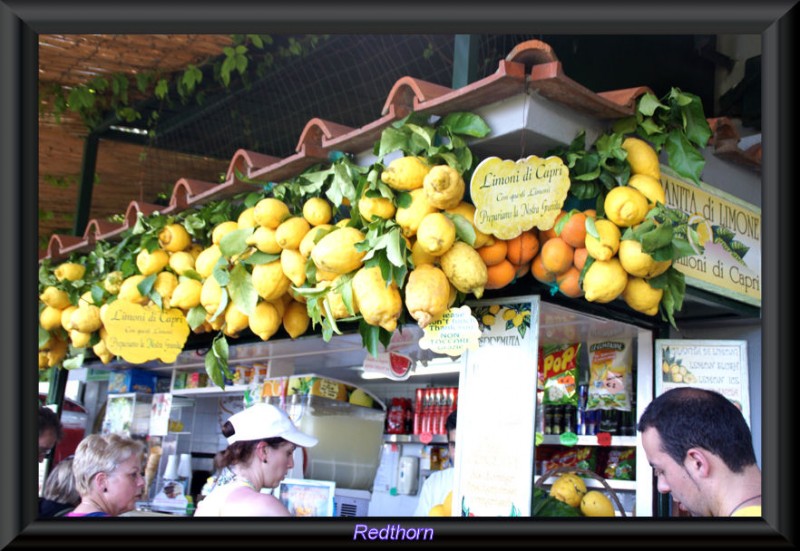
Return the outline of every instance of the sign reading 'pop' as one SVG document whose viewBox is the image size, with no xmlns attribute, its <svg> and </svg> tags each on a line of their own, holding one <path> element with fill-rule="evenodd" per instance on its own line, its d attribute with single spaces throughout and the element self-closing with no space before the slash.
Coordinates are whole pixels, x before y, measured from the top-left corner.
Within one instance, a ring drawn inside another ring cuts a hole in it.
<svg viewBox="0 0 800 551">
<path fill-rule="evenodd" d="M 139 364 L 158 359 L 166 363 L 173 363 L 183 349 L 190 331 L 188 323 L 181 310 L 177 309 L 162 310 L 154 304 L 144 306 L 121 300 L 109 304 L 104 320 L 104 325 L 108 332 L 105 344 L 112 353 L 131 363 Z"/>
<path fill-rule="evenodd" d="M 485 233 L 489 233 L 501 239 L 511 239 L 534 227 L 544 230 L 552 228 L 566 198 L 570 185 L 568 169 L 558 157 L 539 158 L 535 155 L 517 161 L 503 160 L 497 157 L 488 157 L 475 168 L 470 184 L 471 197 L 476 209 L 474 220 L 476 228 Z"/>
</svg>

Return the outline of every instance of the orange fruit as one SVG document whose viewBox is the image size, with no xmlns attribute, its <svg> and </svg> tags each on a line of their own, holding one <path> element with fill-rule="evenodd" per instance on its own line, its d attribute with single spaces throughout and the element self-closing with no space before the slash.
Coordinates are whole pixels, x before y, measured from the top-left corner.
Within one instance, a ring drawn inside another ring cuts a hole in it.
<svg viewBox="0 0 800 551">
<path fill-rule="evenodd" d="M 543 266 L 548 271 L 557 274 L 561 274 L 570 268 L 573 264 L 574 252 L 574 248 L 568 244 L 560 237 L 555 237 L 550 239 L 542 246 L 541 253 Z"/>
<path fill-rule="evenodd" d="M 499 289 L 506 286 L 513 281 L 516 275 L 516 270 L 513 264 L 505 258 L 500 263 L 487 267 L 488 277 L 487 284 L 483 287 L 486 289 Z"/>
<path fill-rule="evenodd" d="M 487 267 L 496 265 L 506 259 L 508 248 L 507 242 L 505 240 L 495 239 L 494 243 L 490 245 L 486 245 L 477 249 L 476 250 L 483 260 Z"/>
<path fill-rule="evenodd" d="M 580 270 L 579 270 L 574 266 L 555 278 L 560 291 L 567 296 L 574 298 L 582 297 L 584 293 L 579 283 Z"/>
<path fill-rule="evenodd" d="M 520 278 L 529 272 L 531 267 L 531 261 L 523 264 L 519 265 L 511 263 L 515 270 L 515 277 Z"/>
<path fill-rule="evenodd" d="M 574 248 L 583 247 L 585 243 L 586 231 L 585 225 L 586 221 L 586 215 L 581 212 L 577 212 L 571 215 L 561 229 L 560 237 L 568 244 Z"/>
<path fill-rule="evenodd" d="M 554 226 L 547 230 L 540 230 L 540 238 L 543 242 L 553 237 L 557 237 L 555 230 L 556 225 L 558 224 L 561 219 L 567 212 L 562 209 L 557 216 L 553 225 Z"/>
<path fill-rule="evenodd" d="M 583 212 L 583 214 L 587 217 L 596 218 L 596 210 L 594 209 L 585 209 Z"/>
<path fill-rule="evenodd" d="M 507 250 L 506 257 L 511 263 L 519 265 L 524 264 L 532 260 L 539 250 L 539 241 L 536 230 L 531 229 L 523 232 L 518 236 L 507 241 Z"/>
<path fill-rule="evenodd" d="M 543 283 L 550 283 L 556 280 L 556 275 L 545 268 L 542 262 L 542 255 L 538 254 L 531 262 L 531 272 L 535 279 Z"/>
<path fill-rule="evenodd" d="M 583 270 L 586 261 L 588 256 L 588 251 L 585 246 L 580 246 L 582 247 L 575 248 L 574 252 L 573 261 L 574 266 L 579 270 Z"/>
</svg>

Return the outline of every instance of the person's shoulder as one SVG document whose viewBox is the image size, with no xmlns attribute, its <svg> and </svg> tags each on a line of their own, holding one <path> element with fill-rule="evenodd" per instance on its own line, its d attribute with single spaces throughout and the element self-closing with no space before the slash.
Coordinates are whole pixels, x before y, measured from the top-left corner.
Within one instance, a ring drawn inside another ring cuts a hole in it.
<svg viewBox="0 0 800 551">
<path fill-rule="evenodd" d="M 289 512 L 283 504 L 276 498 L 272 495 L 254 491 L 248 488 L 243 488 L 232 492 L 225 504 L 225 516 L 290 516 Z"/>
</svg>

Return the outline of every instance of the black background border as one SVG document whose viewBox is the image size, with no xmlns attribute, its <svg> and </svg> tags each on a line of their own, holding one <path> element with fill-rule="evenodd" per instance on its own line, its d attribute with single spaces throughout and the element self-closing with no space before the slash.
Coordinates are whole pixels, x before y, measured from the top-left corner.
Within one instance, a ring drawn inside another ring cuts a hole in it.
<svg viewBox="0 0 800 551">
<path fill-rule="evenodd" d="M 0 0 L 0 259 L 0 425 L 3 445 L 0 454 L 0 546 L 15 548 L 91 548 L 161 546 L 204 548 L 287 546 L 298 544 L 348 548 L 373 544 L 352 541 L 356 523 L 380 528 L 391 522 L 407 527 L 434 527 L 436 541 L 420 545 L 482 548 L 520 546 L 536 548 L 693 546 L 735 548 L 794 547 L 796 475 L 790 451 L 797 390 L 792 345 L 794 294 L 791 270 L 793 211 L 796 207 L 794 46 L 797 17 L 795 1 L 759 2 L 553 2 L 500 2 L 446 6 L 409 0 L 379 7 L 377 2 L 296 2 L 282 8 L 254 2 L 101 1 L 61 2 Z M 35 434 L 36 330 L 37 251 L 37 35 L 51 33 L 137 33 L 145 33 L 523 33 L 562 34 L 762 34 L 763 100 L 762 267 L 762 390 L 764 519 L 585 519 L 579 523 L 566 519 L 294 519 L 284 521 L 229 519 L 63 519 L 36 522 L 36 453 L 31 435 Z M 392 547 L 406 547 L 411 543 L 393 542 Z"/>
</svg>

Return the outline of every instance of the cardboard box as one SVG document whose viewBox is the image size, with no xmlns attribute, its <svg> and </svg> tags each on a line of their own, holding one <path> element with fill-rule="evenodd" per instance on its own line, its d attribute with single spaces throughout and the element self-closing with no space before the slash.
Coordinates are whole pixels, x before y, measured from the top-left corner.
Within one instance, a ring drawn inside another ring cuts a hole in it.
<svg viewBox="0 0 800 551">
<path fill-rule="evenodd" d="M 130 369 L 123 371 L 117 371 L 109 373 L 109 381 L 108 394 L 117 394 L 135 392 L 151 394 L 155 392 L 157 381 L 157 376 L 153 373 L 145 370 L 137 369 Z"/>
</svg>

